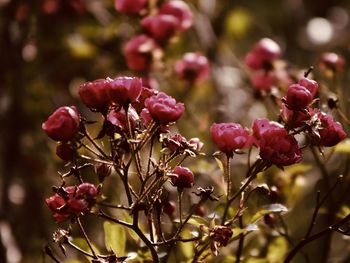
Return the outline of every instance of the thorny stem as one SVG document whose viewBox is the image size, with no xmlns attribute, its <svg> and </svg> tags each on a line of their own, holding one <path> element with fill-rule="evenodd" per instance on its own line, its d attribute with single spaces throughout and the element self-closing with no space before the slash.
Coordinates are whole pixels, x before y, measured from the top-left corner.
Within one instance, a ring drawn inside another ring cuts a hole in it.
<svg viewBox="0 0 350 263">
<path fill-rule="evenodd" d="M 93 258 L 97 258 L 97 256 L 88 237 L 85 231 L 85 230 L 82 225 L 81 221 L 79 217 L 77 217 L 77 222 L 80 229 L 90 249 L 92 253 L 93 257 Z"/>
</svg>

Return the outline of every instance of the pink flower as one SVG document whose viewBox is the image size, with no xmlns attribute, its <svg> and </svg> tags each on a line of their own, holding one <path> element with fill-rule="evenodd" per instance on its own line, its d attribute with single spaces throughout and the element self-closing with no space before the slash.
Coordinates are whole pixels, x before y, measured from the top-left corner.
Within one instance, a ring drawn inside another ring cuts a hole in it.
<svg viewBox="0 0 350 263">
<path fill-rule="evenodd" d="M 179 30 L 181 31 L 185 31 L 189 29 L 192 26 L 193 22 L 193 15 L 188 5 L 183 1 L 178 0 L 175 0 L 164 3 L 160 8 L 159 14 L 164 14 L 171 15 L 175 17 L 179 20 Z"/>
<path fill-rule="evenodd" d="M 289 109 L 297 111 L 304 109 L 312 102 L 313 97 L 309 90 L 305 87 L 298 84 L 294 84 L 290 86 L 289 86 L 287 91 L 286 100 L 286 105 Z"/>
<path fill-rule="evenodd" d="M 141 25 L 144 31 L 159 43 L 162 44 L 166 43 L 168 40 L 174 36 L 178 29 L 178 24 L 179 22 L 177 18 L 172 15 L 160 14 L 159 15 L 149 16 L 145 17 L 141 22 Z"/>
<path fill-rule="evenodd" d="M 269 90 L 276 84 L 277 80 L 275 73 L 271 71 L 259 70 L 260 71 L 253 72 L 251 79 L 251 80 L 253 87 L 259 90 L 264 90 L 268 91 Z"/>
<path fill-rule="evenodd" d="M 113 125 L 118 127 L 121 130 L 126 132 L 129 128 L 128 127 L 128 121 L 124 109 L 121 109 L 121 110 L 117 112 L 115 111 L 110 111 L 107 116 L 107 120 Z M 134 109 L 131 106 L 128 111 L 128 112 L 130 123 L 131 128 L 133 129 L 136 127 L 136 123 L 138 119 L 138 115 Z"/>
<path fill-rule="evenodd" d="M 146 8 L 148 4 L 148 0 L 115 0 L 115 9 L 120 12 L 124 13 L 128 15 L 132 14 L 136 14 L 140 12 L 142 10 Z"/>
<path fill-rule="evenodd" d="M 54 113 L 50 115 L 46 122 L 42 123 L 42 128 L 47 135 L 52 139 L 56 141 L 61 141 L 65 142 L 70 140 L 74 138 L 77 133 L 79 129 L 79 117 L 78 112 L 75 106 L 67 107 L 69 106 L 64 106 L 57 109 Z"/>
<path fill-rule="evenodd" d="M 291 165 L 300 162 L 302 159 L 302 153 L 295 138 L 291 135 L 289 135 L 285 129 L 280 125 L 278 123 L 272 122 L 266 119 L 259 119 L 254 121 L 253 126 L 253 133 L 255 137 L 260 148 L 260 157 L 268 164 L 274 164 L 280 167 L 285 166 Z"/>
<path fill-rule="evenodd" d="M 87 107 L 99 110 L 103 110 L 108 107 L 109 100 L 107 95 L 107 91 L 108 85 L 109 80 L 103 79 L 99 79 L 91 82 L 87 82 L 80 85 L 79 90 L 79 95 L 82 101 Z"/>
<path fill-rule="evenodd" d="M 248 67 L 254 70 L 264 69 L 266 70 L 270 70 L 272 66 L 272 62 L 277 59 L 281 56 L 281 50 L 278 44 L 274 41 L 268 38 L 264 38 L 257 42 L 252 51 L 248 52 L 245 58 L 245 62 Z"/>
<path fill-rule="evenodd" d="M 134 77 L 118 77 L 108 82 L 108 87 L 107 91 L 110 101 L 122 106 L 126 105 L 131 102 L 137 101 L 141 93 L 142 87 L 142 83 L 140 78 Z"/>
<path fill-rule="evenodd" d="M 337 144 L 341 141 L 344 140 L 347 136 L 341 124 L 341 123 L 335 121 L 333 117 L 323 112 L 317 111 L 314 112 L 316 113 L 321 123 L 321 127 L 318 131 L 320 137 L 316 137 L 316 141 L 320 146 L 331 147 Z"/>
<path fill-rule="evenodd" d="M 199 53 L 186 53 L 182 59 L 177 61 L 175 65 L 175 71 L 177 75 L 180 79 L 183 79 L 189 81 L 190 83 L 197 82 L 197 83 L 202 81 L 208 78 L 209 76 L 210 70 L 210 66 L 207 58 Z"/>
<path fill-rule="evenodd" d="M 231 228 L 227 226 L 215 226 L 211 229 L 210 230 L 210 236 L 213 240 L 213 241 L 217 242 L 219 246 L 227 246 L 227 245 L 233 234 L 233 232 Z"/>
<path fill-rule="evenodd" d="M 125 54 L 127 62 L 127 66 L 132 70 L 141 71 L 146 71 L 150 70 L 153 60 L 153 54 L 159 49 L 154 40 L 146 35 L 140 35 L 133 38 L 126 43 L 125 48 Z"/>
<path fill-rule="evenodd" d="M 219 149 L 221 151 L 231 156 L 235 150 L 245 148 L 249 148 L 252 144 L 252 138 L 249 133 L 248 129 L 244 128 L 239 124 L 235 123 L 220 123 L 218 124 L 214 123 L 210 129 L 212 139 Z"/>
<path fill-rule="evenodd" d="M 71 161 L 73 160 L 75 151 L 74 150 L 72 146 L 72 145 L 64 143 L 63 144 L 59 144 L 56 148 L 56 155 L 60 158 L 65 161 Z"/>
<path fill-rule="evenodd" d="M 317 92 L 319 87 L 318 83 L 314 80 L 312 80 L 307 78 L 303 78 L 299 80 L 298 84 L 305 87 L 312 95 L 312 97 L 316 97 L 315 96 Z"/>
<path fill-rule="evenodd" d="M 171 177 L 172 184 L 177 187 L 182 188 L 190 188 L 193 186 L 194 182 L 194 175 L 191 170 L 186 167 L 178 166 L 174 168 L 172 172 L 173 174 Z"/>
<path fill-rule="evenodd" d="M 320 61 L 320 67 L 324 69 L 329 69 L 335 72 L 337 72 L 335 71 L 341 72 L 344 70 L 345 66 L 345 61 L 343 57 L 335 53 L 325 53 L 321 56 Z"/>
<path fill-rule="evenodd" d="M 283 104 L 282 106 L 281 115 L 284 121 L 287 125 L 288 129 L 292 129 L 303 126 L 303 125 L 309 118 L 309 116 L 305 113 L 301 111 L 293 111 L 287 108 L 286 105 Z M 309 111 L 309 108 L 307 108 L 307 111 Z"/>
<path fill-rule="evenodd" d="M 182 103 L 177 103 L 175 99 L 160 91 L 158 94 L 149 98 L 145 100 L 145 105 L 153 119 L 157 122 L 164 125 L 177 121 L 182 115 L 185 109 L 184 104 Z"/>
<path fill-rule="evenodd" d="M 267 38 L 262 38 L 255 46 L 253 52 L 259 56 L 262 60 L 271 61 L 277 59 L 281 56 L 281 51 L 280 47 L 276 42 L 271 39 Z"/>
<path fill-rule="evenodd" d="M 69 219 L 71 216 L 78 215 L 81 213 L 87 212 L 94 203 L 98 192 L 97 188 L 93 184 L 87 183 L 82 183 L 77 187 L 71 186 L 60 189 L 57 193 L 50 197 L 46 199 L 46 203 L 50 210 L 54 211 L 54 219 L 59 222 Z"/>
</svg>

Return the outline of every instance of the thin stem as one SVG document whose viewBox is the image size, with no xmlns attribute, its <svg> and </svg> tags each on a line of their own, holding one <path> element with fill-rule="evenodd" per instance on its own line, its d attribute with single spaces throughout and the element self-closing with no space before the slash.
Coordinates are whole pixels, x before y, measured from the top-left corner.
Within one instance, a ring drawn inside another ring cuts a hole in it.
<svg viewBox="0 0 350 263">
<path fill-rule="evenodd" d="M 203 246 L 200 250 L 196 252 L 194 257 L 192 261 L 192 263 L 197 263 L 199 258 L 201 255 L 207 248 L 210 244 L 210 242 L 209 242 L 204 245 Z"/>
<path fill-rule="evenodd" d="M 316 202 L 316 204 L 312 217 L 309 227 L 304 237 L 304 239 L 307 239 L 310 235 L 312 231 L 312 230 L 316 223 L 316 219 L 319 209 L 322 206 L 318 205 L 320 204 L 320 191 L 317 191 Z"/>
<path fill-rule="evenodd" d="M 183 224 L 182 219 L 182 200 L 183 192 L 183 188 L 178 188 L 178 197 L 179 211 L 179 215 L 180 225 L 182 225 Z"/>
<path fill-rule="evenodd" d="M 227 202 L 229 202 L 231 190 L 231 177 L 230 160 L 231 159 L 227 154 L 226 156 L 226 170 L 227 186 Z"/>
<path fill-rule="evenodd" d="M 69 245 L 73 248 L 86 256 L 90 257 L 95 258 L 93 254 L 91 254 L 84 250 L 79 247 L 73 243 L 69 240 L 67 240 L 68 245 Z"/>
<path fill-rule="evenodd" d="M 315 234 L 310 236 L 306 239 L 302 239 L 288 254 L 285 260 L 284 259 L 284 263 L 289 263 L 299 251 L 300 250 L 306 245 L 311 242 L 331 232 L 336 231 L 337 231 L 337 229 L 346 223 L 348 223 L 350 219 L 350 214 L 344 218 L 330 226 L 319 232 Z"/>
<path fill-rule="evenodd" d="M 94 140 L 90 135 L 86 129 L 84 129 L 84 134 L 85 136 L 91 143 L 100 153 L 104 158 L 109 159 L 109 158 L 101 148 Z"/>
<path fill-rule="evenodd" d="M 236 263 L 239 263 L 240 261 L 243 250 L 244 244 L 245 235 L 242 233 L 241 235 L 240 233 L 239 240 L 238 248 L 236 254 Z M 242 230 L 244 226 L 243 225 L 243 220 L 242 216 L 243 215 L 239 216 L 239 225 Z"/>
<path fill-rule="evenodd" d="M 95 204 L 102 206 L 112 208 L 124 210 L 126 210 L 130 211 L 131 209 L 130 207 L 126 207 L 122 205 L 115 205 L 107 203 L 102 202 L 98 202 Z"/>
<path fill-rule="evenodd" d="M 77 222 L 80 229 L 90 249 L 92 253 L 93 257 L 93 258 L 97 258 L 97 256 L 88 237 L 86 233 L 84 228 L 83 227 L 79 217 L 75 218 L 77 219 Z"/>
<path fill-rule="evenodd" d="M 97 215 L 97 216 L 110 221 L 124 226 L 130 228 L 134 227 L 133 226 L 132 224 L 119 220 L 113 217 L 108 215 L 101 210 L 100 210 L 98 214 Z"/>
</svg>

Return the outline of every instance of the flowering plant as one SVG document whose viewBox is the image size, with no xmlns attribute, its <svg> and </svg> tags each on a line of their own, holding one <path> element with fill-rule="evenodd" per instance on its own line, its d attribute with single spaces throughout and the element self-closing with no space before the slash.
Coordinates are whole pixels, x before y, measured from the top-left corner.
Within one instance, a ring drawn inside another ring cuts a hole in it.
<svg viewBox="0 0 350 263">
<path fill-rule="evenodd" d="M 190 28 L 193 17 L 190 7 L 180 0 L 173 0 L 153 9 L 140 22 L 141 34 L 129 40 L 124 49 L 128 67 L 144 77 L 125 76 L 109 77 L 80 84 L 78 93 L 81 101 L 91 112 L 88 118 L 74 106 L 61 106 L 42 125 L 44 132 L 57 143 L 56 154 L 70 167 L 68 172 L 61 174 L 61 184 L 54 187 L 52 195 L 45 200 L 53 215 L 54 220 L 64 226 L 57 228 L 54 234 L 54 241 L 65 255 L 67 246 L 92 262 L 223 262 L 224 256 L 236 262 L 253 262 L 248 258 L 267 259 L 261 262 L 291 262 L 306 245 L 319 238 L 337 232 L 347 235 L 350 215 L 347 211 L 339 216 L 331 209 L 339 202 L 335 191 L 343 177 L 340 173 L 332 176 L 323 162 L 323 156 L 330 158 L 337 152 L 334 147 L 344 142 L 349 121 L 337 100 L 327 101 L 339 122 L 323 109 L 326 92 L 318 82 L 310 78 L 311 68 L 301 77 L 277 74 L 279 61 L 283 55 L 281 49 L 275 41 L 265 38 L 259 41 L 244 59 L 252 86 L 263 100 L 272 99 L 279 113 L 273 118 L 254 118 L 250 128 L 235 122 L 214 122 L 206 132 L 211 137 L 214 147 L 220 150 L 212 154 L 204 153 L 202 141 L 196 137 L 188 139 L 176 130 L 176 124 L 190 114 L 184 103 L 150 85 L 150 75 L 166 51 L 166 47 L 172 39 Z M 308 171 L 302 163 L 311 155 L 320 170 L 322 177 L 320 189 L 316 193 L 316 201 L 307 231 L 300 241 L 291 241 L 284 215 L 294 206 L 287 203 L 285 193 L 287 187 L 283 180 L 294 180 Z M 209 78 L 210 70 L 209 59 L 197 52 L 187 54 L 175 63 L 174 75 L 191 87 Z M 115 6 L 118 11 L 135 15 L 147 12 L 147 1 L 137 1 L 117 0 Z M 257 235 L 273 239 L 286 248 L 282 255 L 275 261 L 268 255 L 264 258 L 264 251 L 271 249 L 271 244 L 258 244 L 251 240 Z M 105 238 L 104 251 L 97 247 L 101 242 L 86 231 L 89 219 L 98 221 Z M 325 229 L 313 231 L 322 206 L 329 210 L 330 223 Z M 335 74 L 339 72 L 339 65 L 327 56 L 322 62 L 320 68 L 328 67 Z M 213 165 L 215 159 L 219 167 L 213 176 L 210 171 L 200 170 L 202 158 Z M 247 168 L 244 176 L 234 174 L 232 168 L 241 165 Z M 54 261 L 59 262 L 58 257 L 47 245 L 46 252 Z M 77 242 L 77 228 L 84 239 Z M 254 246 L 261 252 L 254 255 Z M 342 212 L 339 204 L 335 212 Z"/>
</svg>

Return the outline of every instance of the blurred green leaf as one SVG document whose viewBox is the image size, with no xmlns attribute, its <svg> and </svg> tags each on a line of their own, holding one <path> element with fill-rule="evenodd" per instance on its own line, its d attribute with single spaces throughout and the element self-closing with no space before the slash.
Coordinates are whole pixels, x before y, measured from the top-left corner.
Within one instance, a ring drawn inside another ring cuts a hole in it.
<svg viewBox="0 0 350 263">
<path fill-rule="evenodd" d="M 126 240 L 126 235 L 124 227 L 120 225 L 111 223 L 109 222 L 104 222 L 103 227 L 104 227 L 105 239 L 105 245 L 107 249 L 111 250 L 116 253 L 117 256 L 124 256 L 125 254 Z"/>
<path fill-rule="evenodd" d="M 251 220 L 251 223 L 255 223 L 263 217 L 264 215 L 272 213 L 276 213 L 287 212 L 288 210 L 284 205 L 280 204 L 269 204 L 271 205 L 263 206 L 262 210 L 258 211 L 255 215 L 254 214 Z"/>
<path fill-rule="evenodd" d="M 288 167 L 285 168 L 285 172 L 291 174 L 305 173 L 312 169 L 313 167 L 313 165 L 305 163 L 297 163 L 299 164 L 292 165 Z"/>
<path fill-rule="evenodd" d="M 350 153 L 350 139 L 347 139 L 341 142 L 336 145 L 334 151 L 337 152 L 346 153 Z"/>
<path fill-rule="evenodd" d="M 83 238 L 75 238 L 71 239 L 71 242 L 83 250 L 89 253 L 92 253 L 89 246 L 88 247 L 87 241 Z M 92 243 L 91 244 L 92 248 L 96 254 L 100 254 L 100 252 L 98 248 Z M 91 258 L 86 256 L 87 259 L 90 260 L 91 260 Z"/>
<path fill-rule="evenodd" d="M 96 48 L 81 36 L 82 35 L 76 34 L 72 34 L 67 37 L 66 42 L 67 45 L 71 52 L 73 56 L 80 58 L 88 58 L 94 56 L 96 52 Z"/>
<path fill-rule="evenodd" d="M 350 214 L 350 207 L 345 205 L 344 205 L 339 209 L 341 210 L 337 213 L 337 217 L 342 218 L 343 218 Z"/>
<path fill-rule="evenodd" d="M 278 263 L 283 262 L 283 260 L 285 256 L 288 251 L 288 244 L 285 238 L 283 237 L 276 237 L 270 244 L 268 248 L 267 258 L 269 263 Z"/>
<path fill-rule="evenodd" d="M 198 227 L 201 225 L 209 226 L 208 225 L 208 223 L 206 219 L 202 217 L 195 215 L 193 215 L 188 221 L 187 223 L 192 225 Z"/>
<path fill-rule="evenodd" d="M 249 29 L 251 25 L 252 20 L 250 15 L 246 10 L 242 9 L 236 9 L 232 11 L 231 11 L 227 17 L 225 22 L 226 32 L 236 37 L 242 37 Z"/>
<path fill-rule="evenodd" d="M 182 255 L 183 253 L 184 258 L 189 259 L 193 258 L 194 254 L 194 243 L 192 242 L 179 242 L 179 247 L 181 251 Z M 186 229 L 184 231 L 183 229 L 181 236 L 186 239 L 187 238 L 191 238 L 193 237 L 190 231 Z"/>
</svg>

